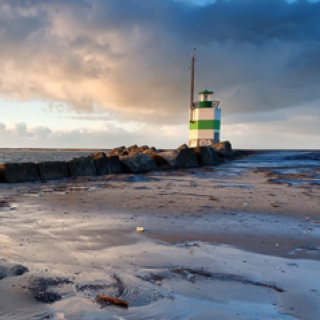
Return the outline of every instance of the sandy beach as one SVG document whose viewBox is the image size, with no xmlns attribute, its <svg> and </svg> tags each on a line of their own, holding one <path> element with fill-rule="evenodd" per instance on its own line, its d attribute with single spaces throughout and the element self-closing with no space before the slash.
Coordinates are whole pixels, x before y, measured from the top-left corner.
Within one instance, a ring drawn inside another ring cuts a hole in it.
<svg viewBox="0 0 320 320">
<path fill-rule="evenodd" d="M 320 263 L 320 161 L 297 156 L 305 153 L 293 152 L 262 152 L 247 158 L 228 162 L 220 166 L 185 170 L 155 172 L 137 175 L 129 174 L 88 177 L 43 183 L 0 185 L 0 319 L 70 319 L 85 320 L 120 319 L 198 319 L 315 320 L 320 318 Z M 125 300 L 130 304 L 128 309 L 101 303 L 94 298 L 100 293 Z M 28 271 L 15 272 L 17 265 L 26 267 Z M 145 232 L 135 232 L 138 226 L 145 228 Z"/>
</svg>

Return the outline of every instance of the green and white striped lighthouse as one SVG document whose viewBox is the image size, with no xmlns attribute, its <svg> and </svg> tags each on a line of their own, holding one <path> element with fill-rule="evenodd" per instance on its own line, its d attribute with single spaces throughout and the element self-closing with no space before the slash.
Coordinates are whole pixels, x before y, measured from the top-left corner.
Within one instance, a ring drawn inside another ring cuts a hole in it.
<svg viewBox="0 0 320 320">
<path fill-rule="evenodd" d="M 200 146 L 209 145 L 213 143 L 220 142 L 221 113 L 221 109 L 219 107 L 219 101 L 213 101 L 213 91 L 204 90 L 204 91 L 199 92 L 199 102 L 194 103 L 194 107 L 191 113 L 191 118 L 189 128 L 189 147 L 195 147 Z"/>
<path fill-rule="evenodd" d="M 192 55 L 191 78 L 191 85 L 190 108 L 189 140 L 189 147 L 194 147 L 201 146 L 210 145 L 214 143 L 220 142 L 221 114 L 221 110 L 219 107 L 219 101 L 213 101 L 213 91 L 206 90 L 199 92 L 198 97 L 198 102 L 193 102 L 194 88 L 194 54 Z"/>
</svg>

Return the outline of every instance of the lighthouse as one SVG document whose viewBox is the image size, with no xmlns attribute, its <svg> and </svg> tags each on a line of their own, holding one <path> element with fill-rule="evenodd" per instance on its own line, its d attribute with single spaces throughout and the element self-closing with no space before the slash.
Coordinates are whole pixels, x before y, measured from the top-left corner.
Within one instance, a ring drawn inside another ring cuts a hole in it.
<svg viewBox="0 0 320 320">
<path fill-rule="evenodd" d="M 189 147 L 196 147 L 201 146 L 210 145 L 214 143 L 220 142 L 221 114 L 221 110 L 219 107 L 219 101 L 214 101 L 213 97 L 214 93 L 213 91 L 205 90 L 198 93 L 198 101 L 194 103 L 194 65 L 195 59 L 194 54 L 192 54 L 191 67 L 191 84 L 190 107 L 189 139 Z"/>
</svg>

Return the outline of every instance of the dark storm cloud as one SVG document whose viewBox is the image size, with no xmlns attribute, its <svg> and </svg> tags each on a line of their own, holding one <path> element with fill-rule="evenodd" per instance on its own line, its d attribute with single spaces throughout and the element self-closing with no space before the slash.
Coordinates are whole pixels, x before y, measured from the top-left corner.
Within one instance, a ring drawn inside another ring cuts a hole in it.
<svg viewBox="0 0 320 320">
<path fill-rule="evenodd" d="M 6 8 L 6 16 L 1 16 L 8 24 L 1 23 L 1 28 L 14 36 L 19 28 L 21 35 L 25 35 L 39 27 L 39 22 L 44 25 L 46 20 L 50 24 L 50 18 L 46 17 L 46 13 L 54 16 L 64 12 L 67 14 L 74 13 L 72 20 L 78 20 L 79 25 L 84 25 L 93 31 L 120 30 L 130 29 L 136 27 L 149 27 L 156 30 L 161 29 L 178 34 L 192 43 L 211 43 L 215 41 L 225 41 L 230 40 L 257 43 L 271 39 L 294 41 L 319 40 L 320 30 L 319 18 L 320 10 L 320 4 L 302 0 L 289 4 L 284 0 L 218 0 L 214 3 L 203 6 L 170 0 L 153 1 L 147 0 L 109 0 L 105 1 L 99 0 L 19 0 L 2 0 L 1 8 Z M 8 26 L 11 19 L 15 22 Z"/>
<path fill-rule="evenodd" d="M 286 41 L 319 40 L 319 20 L 320 8 L 319 4 L 311 4 L 307 1 L 299 1 L 290 5 L 284 0 L 232 0 L 228 1 L 222 0 L 218 0 L 216 3 L 190 11 L 189 15 L 185 15 L 181 20 L 181 24 L 180 32 L 190 39 L 201 42 L 209 43 L 215 40 L 222 41 L 231 40 L 259 44 L 271 39 L 276 39 Z"/>
<path fill-rule="evenodd" d="M 319 61 L 320 45 L 320 3 L 311 3 L 303 0 L 290 4 L 283 0 L 218 0 L 212 4 L 201 6 L 182 1 L 166 0 L 157 1 L 143 0 L 2 0 L 0 4 L 0 96 L 7 96 L 22 100 L 42 99 L 58 103 L 64 103 L 80 111 L 94 111 L 97 104 L 100 109 L 113 110 L 119 120 L 133 120 L 163 123 L 184 123 L 187 117 L 189 77 L 188 67 L 190 50 L 197 46 L 198 58 L 196 73 L 197 89 L 214 88 L 226 113 L 249 112 L 286 108 L 315 100 L 319 95 L 320 65 Z"/>
</svg>

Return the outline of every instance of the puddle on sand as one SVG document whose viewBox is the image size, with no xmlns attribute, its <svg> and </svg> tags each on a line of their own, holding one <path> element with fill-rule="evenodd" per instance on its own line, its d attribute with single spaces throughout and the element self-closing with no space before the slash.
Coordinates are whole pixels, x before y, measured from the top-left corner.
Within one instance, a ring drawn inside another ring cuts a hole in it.
<svg viewBox="0 0 320 320">
<path fill-rule="evenodd" d="M 308 246 L 297 246 L 292 250 L 288 253 L 291 254 L 298 254 L 302 252 L 307 252 L 311 254 L 319 254 L 320 250 L 320 246 L 310 245 L 306 245 Z"/>
<path fill-rule="evenodd" d="M 16 208 L 16 204 L 11 203 L 8 201 L 4 200 L 0 200 L 0 212 L 3 211 L 8 211 L 15 210 Z"/>
<path fill-rule="evenodd" d="M 190 172 L 198 177 L 196 178 L 211 179 L 232 178 L 236 177 L 248 170 L 246 168 L 228 167 L 226 166 L 228 165 L 220 165 L 222 166 L 214 167 L 210 167 L 200 168 L 195 171 Z"/>
<path fill-rule="evenodd" d="M 320 312 L 319 298 L 320 284 L 314 281 L 318 274 L 319 262 L 304 260 L 295 260 L 294 266 L 291 260 L 251 253 L 227 246 L 218 246 L 200 241 L 173 245 L 167 245 L 149 240 L 141 240 L 141 242 L 131 245 L 119 247 L 113 247 L 103 250 L 86 252 L 86 254 L 73 252 L 74 261 L 64 265 L 58 255 L 54 261 L 45 261 L 26 264 L 30 271 L 28 277 L 44 268 L 48 269 L 48 275 L 59 266 L 60 277 L 72 279 L 73 286 L 57 303 L 45 305 L 46 312 L 39 315 L 44 305 L 33 300 L 33 319 L 101 320 L 110 319 L 130 319 L 134 320 L 155 319 L 224 319 L 228 320 L 251 319 L 294 320 L 299 319 L 314 320 Z M 96 294 L 111 295 L 129 302 L 129 310 L 113 306 L 102 306 L 95 301 Z M 8 290 L 11 301 L 18 301 L 18 296 L 22 294 L 17 286 Z M 10 313 L 10 305 L 4 305 L 0 300 L 0 319 Z M 16 319 L 26 310 L 20 309 L 18 304 L 15 308 Z M 30 299 L 30 293 L 24 292 Z"/>
<path fill-rule="evenodd" d="M 285 179 L 269 179 L 268 182 L 279 184 L 286 184 L 290 186 L 320 186 L 320 180 L 312 180 L 314 179 L 309 180 Z"/>
<path fill-rule="evenodd" d="M 307 158 L 310 152 L 296 151 L 279 151 L 275 152 L 266 152 L 247 158 L 237 160 L 220 167 L 229 166 L 237 168 L 255 169 L 259 172 L 264 172 L 270 183 L 283 184 L 290 186 L 302 187 L 315 186 L 320 186 L 319 171 L 320 173 L 320 161 L 312 158 Z"/>
<path fill-rule="evenodd" d="M 190 169 L 189 173 L 197 176 L 197 178 L 211 179 L 228 178 L 233 178 L 238 176 L 251 169 L 266 170 L 278 175 L 291 174 L 307 174 L 312 175 L 313 171 L 315 175 L 310 178 L 318 179 L 315 169 L 320 168 L 320 161 L 313 159 L 305 159 L 304 156 L 308 152 L 298 151 L 275 151 L 273 152 L 263 152 L 249 157 L 228 162 L 216 167 L 206 167 L 195 170 Z"/>
<path fill-rule="evenodd" d="M 280 174 L 308 174 L 314 172 L 315 169 L 313 168 L 302 168 L 296 167 L 298 168 L 289 168 L 287 169 L 281 168 L 274 170 L 272 170 L 273 173 Z"/>
<path fill-rule="evenodd" d="M 226 185 L 222 185 L 220 184 L 215 187 L 220 188 L 232 188 L 247 189 L 254 189 L 253 186 L 247 185 L 242 185 L 238 184 L 240 185 L 234 184 L 233 186 L 232 184 Z"/>
<path fill-rule="evenodd" d="M 77 185 L 60 185 L 56 186 L 48 187 L 42 189 L 41 192 L 44 193 L 57 193 L 76 192 L 91 192 L 96 190 L 96 187 L 87 186 Z"/>
<path fill-rule="evenodd" d="M 320 166 L 320 160 L 311 160 L 303 158 L 303 155 L 307 152 L 299 151 L 273 151 L 271 152 L 263 152 L 257 155 L 242 159 L 233 161 L 220 167 L 224 167 L 232 165 L 233 167 L 252 168 L 275 168 L 279 167 L 283 168 L 306 167 L 315 167 Z"/>
<path fill-rule="evenodd" d="M 50 312 L 51 318 L 35 318 L 38 320 L 48 319 L 59 320 L 63 319 L 82 320 L 132 320 L 143 320 L 160 319 L 177 320 L 194 319 L 209 320 L 216 319 L 231 320 L 235 319 L 240 320 L 298 320 L 298 318 L 288 315 L 279 313 L 274 306 L 268 304 L 258 303 L 254 303 L 239 301 L 233 301 L 229 303 L 222 303 L 193 298 L 188 298 L 180 296 L 176 296 L 173 300 L 163 300 L 156 303 L 151 308 L 148 306 L 134 309 L 136 310 L 126 310 L 110 306 L 106 309 L 98 310 L 89 310 L 85 313 L 76 313 L 70 318 L 62 312 Z M 75 300 L 60 305 L 69 309 L 71 303 L 76 304 Z M 89 304 L 83 301 L 83 306 L 90 308 Z"/>
</svg>

